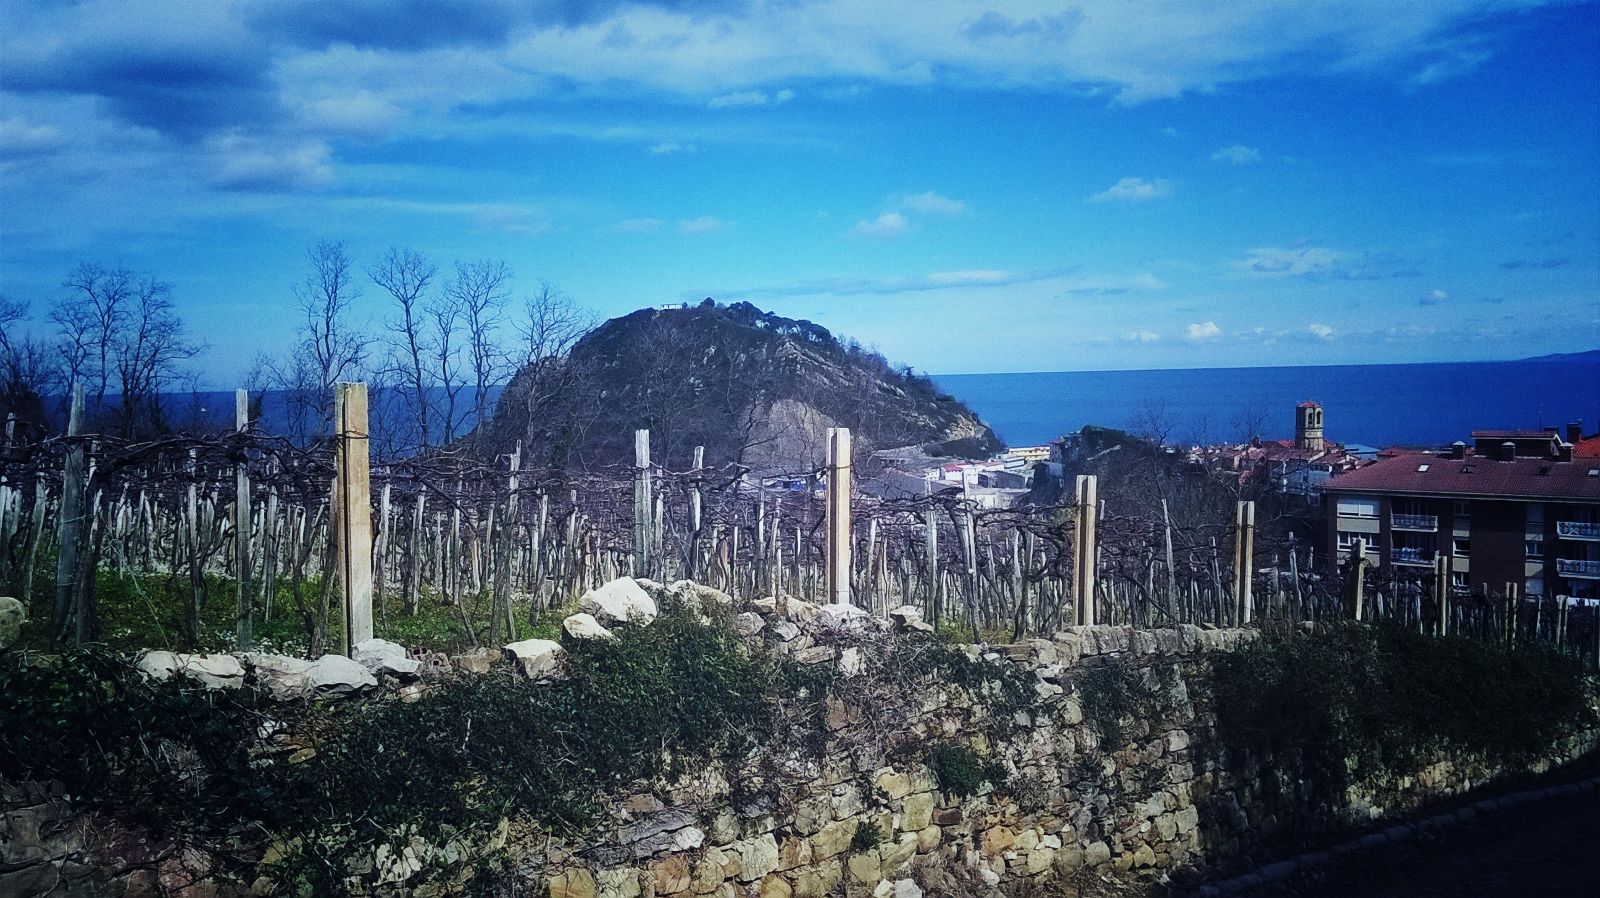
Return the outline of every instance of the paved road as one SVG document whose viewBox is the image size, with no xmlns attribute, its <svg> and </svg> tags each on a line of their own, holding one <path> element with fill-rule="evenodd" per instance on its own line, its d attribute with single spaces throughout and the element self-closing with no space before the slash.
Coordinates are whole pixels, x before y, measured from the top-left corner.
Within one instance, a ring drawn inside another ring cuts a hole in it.
<svg viewBox="0 0 1600 898">
<path fill-rule="evenodd" d="M 1600 791 L 1555 797 L 1499 810 L 1425 834 L 1406 842 L 1358 852 L 1314 870 L 1250 891 L 1250 896 L 1292 896 L 1296 898 L 1514 898 L 1554 898 L 1558 896 L 1600 897 Z"/>
</svg>

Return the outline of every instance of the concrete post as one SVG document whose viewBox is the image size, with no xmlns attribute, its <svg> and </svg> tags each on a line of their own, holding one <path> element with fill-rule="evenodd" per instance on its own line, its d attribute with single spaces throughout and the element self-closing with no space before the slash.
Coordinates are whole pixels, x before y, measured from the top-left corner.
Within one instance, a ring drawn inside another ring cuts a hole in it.
<svg viewBox="0 0 1600 898">
<path fill-rule="evenodd" d="M 1097 522 L 1098 514 L 1097 477 L 1093 475 L 1078 475 L 1076 479 L 1077 523 L 1075 530 L 1074 576 L 1077 625 L 1092 626 L 1096 624 L 1095 599 L 1097 576 Z"/>
<path fill-rule="evenodd" d="M 78 598 L 82 590 L 78 580 L 78 556 L 82 546 L 83 521 L 85 508 L 85 452 L 81 443 L 75 440 L 70 443 L 63 468 L 63 485 L 57 524 L 57 569 L 53 632 L 57 640 L 72 637 L 74 642 L 79 642 L 79 622 L 76 618 L 82 612 Z M 84 392 L 81 382 L 72 383 L 67 434 L 69 438 L 78 436 L 82 433 L 84 413 Z"/>
<path fill-rule="evenodd" d="M 336 527 L 340 577 L 345 604 L 345 654 L 352 654 L 354 646 L 373 637 L 372 602 L 373 595 L 371 498 L 370 493 L 370 458 L 367 385 L 363 382 L 335 384 L 335 415 L 337 424 L 336 455 Z"/>
<path fill-rule="evenodd" d="M 1251 501 L 1239 501 L 1236 510 L 1235 583 L 1235 595 L 1238 606 L 1236 620 L 1239 625 L 1250 624 L 1253 614 L 1253 573 L 1255 518 L 1255 503 Z"/>
<path fill-rule="evenodd" d="M 852 491 L 851 434 L 849 428 L 830 428 L 828 432 L 827 531 L 827 570 L 828 598 L 831 603 L 847 604 L 851 602 L 850 582 L 852 569 L 851 556 L 851 495 Z"/>
<path fill-rule="evenodd" d="M 253 613 L 250 586 L 251 565 L 250 556 L 251 517 L 250 484 L 246 459 L 242 456 L 235 466 L 236 491 L 235 510 L 237 598 L 236 638 L 240 651 L 250 651 L 253 647 Z M 249 390 L 237 389 L 235 395 L 235 432 L 244 433 L 249 426 Z"/>
<path fill-rule="evenodd" d="M 1353 550 L 1351 568 L 1353 583 L 1353 616 L 1356 621 L 1363 621 L 1364 587 L 1364 578 L 1367 561 L 1367 544 L 1365 538 L 1358 538 L 1355 542 Z"/>
<path fill-rule="evenodd" d="M 646 577 L 652 576 L 650 565 L 652 560 L 652 524 L 653 512 L 650 446 L 650 434 L 648 429 L 637 429 L 635 433 L 635 479 L 634 502 L 635 571 L 637 576 Z"/>
</svg>

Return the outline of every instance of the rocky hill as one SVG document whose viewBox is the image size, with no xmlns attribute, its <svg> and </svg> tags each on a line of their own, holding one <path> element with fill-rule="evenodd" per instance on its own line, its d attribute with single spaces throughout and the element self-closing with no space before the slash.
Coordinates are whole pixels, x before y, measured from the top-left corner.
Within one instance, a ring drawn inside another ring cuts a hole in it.
<svg viewBox="0 0 1600 898">
<path fill-rule="evenodd" d="M 655 460 L 685 468 L 695 445 L 705 445 L 709 463 L 736 461 L 762 471 L 806 471 L 822 461 L 828 426 L 851 427 L 859 452 L 909 445 L 927 446 L 932 454 L 982 455 L 1003 448 L 993 431 L 961 402 L 939 390 L 929 378 L 890 365 L 883 357 L 808 321 L 783 318 L 745 303 L 718 305 L 709 299 L 697 306 L 642 310 L 605 322 L 581 339 L 564 361 L 523 369 L 506 388 L 487 435 L 497 447 L 521 438 L 539 460 L 590 466 L 631 460 L 634 429 L 650 428 Z"/>
</svg>

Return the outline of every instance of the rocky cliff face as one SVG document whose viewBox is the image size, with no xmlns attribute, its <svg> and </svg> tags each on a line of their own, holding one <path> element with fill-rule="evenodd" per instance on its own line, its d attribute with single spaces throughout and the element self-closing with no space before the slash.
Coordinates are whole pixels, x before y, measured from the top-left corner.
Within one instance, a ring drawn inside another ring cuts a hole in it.
<svg viewBox="0 0 1600 898">
<path fill-rule="evenodd" d="M 547 433 L 549 423 L 527 409 L 538 406 L 540 371 L 523 371 L 508 385 L 490 431 L 496 445 L 519 439 L 532 446 L 561 442 L 585 464 L 631 460 L 634 429 L 649 428 L 655 460 L 683 467 L 697 444 L 705 447 L 708 462 L 737 461 L 765 471 L 805 471 L 822 460 L 828 426 L 850 426 L 860 451 L 909 445 L 930 445 L 936 454 L 985 454 L 1003 448 L 993 431 L 966 406 L 909 369 L 892 367 L 882 356 L 835 337 L 824 327 L 767 313 L 745 302 L 722 307 L 708 300 L 697 307 L 641 310 L 606 322 L 582 339 L 563 363 L 570 390 L 584 397 L 571 405 L 572 423 L 558 440 Z"/>
</svg>

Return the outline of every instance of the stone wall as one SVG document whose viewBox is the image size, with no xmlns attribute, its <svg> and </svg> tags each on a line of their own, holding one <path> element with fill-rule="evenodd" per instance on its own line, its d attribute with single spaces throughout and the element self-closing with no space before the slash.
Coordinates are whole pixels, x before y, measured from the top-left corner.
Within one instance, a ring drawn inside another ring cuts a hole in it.
<svg viewBox="0 0 1600 898">
<path fill-rule="evenodd" d="M 515 822 L 505 831 L 518 877 L 533 895 L 547 888 L 551 898 L 820 898 L 825 895 L 1014 894 L 1031 880 L 1067 896 L 1088 879 L 1151 877 L 1236 854 L 1280 832 L 1375 818 L 1465 790 L 1502 772 L 1442 758 L 1415 777 L 1359 782 L 1340 797 L 1314 795 L 1291 759 L 1231 758 L 1216 736 L 1202 683 L 1208 657 L 1262 637 L 1257 630 L 1078 628 L 1012 646 L 952 648 L 933 641 L 913 609 L 898 609 L 887 622 L 852 608 L 767 599 L 734 619 L 734 629 L 756 649 L 780 654 L 827 680 L 826 697 L 796 696 L 795 713 L 823 712 L 778 729 L 739 762 L 705 765 L 675 784 L 646 788 L 611 803 L 609 823 L 583 842 L 564 843 Z M 208 884 L 188 890 L 183 875 L 204 875 L 204 858 L 171 858 L 125 833 L 96 828 L 40 788 L 9 788 L 0 798 L 0 895 L 220 894 Z M 937 747 L 981 765 L 981 785 L 961 796 L 930 762 Z M 507 655 L 529 676 L 559 676 L 558 644 L 508 646 Z M 1593 733 L 1552 748 L 1550 760 L 1574 757 L 1595 747 Z M 414 700 L 427 681 L 406 683 L 369 665 L 384 683 Z M 687 585 L 703 598 L 715 592 Z"/>
<path fill-rule="evenodd" d="M 1358 784 L 1330 803 L 1267 759 L 1229 758 L 1212 737 L 1212 713 L 1192 688 L 1209 653 L 1227 652 L 1262 636 L 1257 630 L 1072 628 L 1049 639 L 967 652 L 979 663 L 1016 668 L 1029 676 L 1036 701 L 1026 710 L 1002 709 L 1009 719 L 995 720 L 996 697 L 941 683 L 905 683 L 894 668 L 915 643 L 883 632 L 917 627 L 914 615 L 900 616 L 898 627 L 842 616 L 825 606 L 771 604 L 740 619 L 740 630 L 792 657 L 840 670 L 827 713 L 830 741 L 819 760 L 776 745 L 740 769 L 712 771 L 670 790 L 634 795 L 617 808 L 616 827 L 605 837 L 585 845 L 559 846 L 529 859 L 548 878 L 551 898 L 738 898 L 818 898 L 822 896 L 1013 893 L 1024 880 L 1051 881 L 1052 893 L 1070 895 L 1085 878 L 1155 876 L 1245 850 L 1289 826 L 1303 830 L 1380 817 L 1468 789 L 1501 772 L 1442 759 L 1415 777 Z M 977 793 L 963 798 L 944 790 L 927 760 L 930 745 L 965 744 L 996 769 Z M 1596 745 L 1593 734 L 1555 748 L 1552 757 L 1576 757 Z M 1107 703 L 1095 690 L 1118 692 L 1124 701 Z"/>
</svg>

